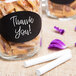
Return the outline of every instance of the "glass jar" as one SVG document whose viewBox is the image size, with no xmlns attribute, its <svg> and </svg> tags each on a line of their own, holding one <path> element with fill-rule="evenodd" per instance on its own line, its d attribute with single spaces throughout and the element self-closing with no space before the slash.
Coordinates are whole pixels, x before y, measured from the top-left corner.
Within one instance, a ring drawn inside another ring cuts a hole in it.
<svg viewBox="0 0 76 76">
<path fill-rule="evenodd" d="M 0 34 L 1 32 L 0 37 L 0 56 L 5 59 L 12 60 L 19 60 L 24 59 L 30 57 L 34 55 L 39 51 L 41 43 L 41 28 L 42 24 L 41 17 L 41 0 L 2 0 L 4 1 L 0 1 L 0 30 L 1 28 Z"/>
<path fill-rule="evenodd" d="M 46 0 L 46 12 L 49 17 L 60 19 L 69 19 L 76 18 L 76 0 Z"/>
</svg>

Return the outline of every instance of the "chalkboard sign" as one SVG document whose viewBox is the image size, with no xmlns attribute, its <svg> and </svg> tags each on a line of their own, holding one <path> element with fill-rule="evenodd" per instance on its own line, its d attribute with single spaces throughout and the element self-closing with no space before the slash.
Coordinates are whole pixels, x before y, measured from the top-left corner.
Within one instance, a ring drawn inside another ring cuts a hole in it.
<svg viewBox="0 0 76 76">
<path fill-rule="evenodd" d="M 0 24 L 1 31 L 1 35 L 8 41 L 14 42 L 21 43 L 32 40 L 33 39 L 37 36 L 38 36 L 39 32 L 40 34 L 42 24 L 41 19 L 41 17 L 36 13 L 28 11 L 19 11 L 21 12 L 16 12 L 9 14 L 5 16 L 1 19 L 1 26 Z"/>
<path fill-rule="evenodd" d="M 49 0 L 51 1 L 58 4 L 69 4 L 73 2 L 74 1 L 76 0 Z"/>
</svg>

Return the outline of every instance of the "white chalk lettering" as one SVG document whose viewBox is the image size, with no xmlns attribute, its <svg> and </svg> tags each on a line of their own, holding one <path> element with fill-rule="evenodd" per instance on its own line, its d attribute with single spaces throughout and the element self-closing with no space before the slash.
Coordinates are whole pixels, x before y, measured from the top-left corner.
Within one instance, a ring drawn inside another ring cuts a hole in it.
<svg viewBox="0 0 76 76">
<path fill-rule="evenodd" d="M 34 22 L 34 17 L 33 19 L 30 15 L 28 19 L 23 19 L 25 20 L 21 19 L 17 19 L 19 18 L 17 16 L 13 16 L 9 19 L 12 20 L 13 24 L 16 29 L 15 28 L 15 39 L 19 39 L 20 37 L 26 35 L 30 35 L 32 33 L 31 28 L 31 24 L 35 23 Z M 22 26 L 24 26 L 28 27 L 28 29 L 22 28 Z M 20 28 L 18 28 L 18 27 L 19 27 Z M 16 27 L 17 27 L 17 28 L 16 28 Z"/>
</svg>

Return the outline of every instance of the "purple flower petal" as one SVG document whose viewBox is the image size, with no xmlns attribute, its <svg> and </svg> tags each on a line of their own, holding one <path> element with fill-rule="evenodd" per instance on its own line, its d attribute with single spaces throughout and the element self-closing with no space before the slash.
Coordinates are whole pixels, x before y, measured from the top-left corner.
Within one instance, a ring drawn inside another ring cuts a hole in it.
<svg viewBox="0 0 76 76">
<path fill-rule="evenodd" d="M 60 29 L 59 27 L 54 26 L 54 28 L 57 32 L 61 34 L 61 35 L 64 34 L 65 30 L 64 29 Z"/>
<path fill-rule="evenodd" d="M 75 27 L 75 32 L 76 30 L 76 25 Z"/>
<path fill-rule="evenodd" d="M 60 40 L 58 39 L 56 39 L 52 41 L 49 46 L 48 49 L 65 49 L 66 47 L 66 45 Z"/>
<path fill-rule="evenodd" d="M 59 30 L 60 34 L 64 34 L 65 31 L 63 30 L 65 29 L 61 29 Z"/>
<path fill-rule="evenodd" d="M 75 42 L 75 46 L 76 48 L 76 44 Z"/>
</svg>

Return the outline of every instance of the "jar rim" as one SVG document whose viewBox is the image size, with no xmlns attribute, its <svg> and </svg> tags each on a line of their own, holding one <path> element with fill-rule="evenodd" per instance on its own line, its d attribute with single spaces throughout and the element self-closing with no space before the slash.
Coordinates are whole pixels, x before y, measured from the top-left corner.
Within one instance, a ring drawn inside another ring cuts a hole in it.
<svg viewBox="0 0 76 76">
<path fill-rule="evenodd" d="M 4 2 L 7 3 L 13 2 L 18 0 L 6 0 L 4 1 L 0 1 L 0 3 Z"/>
</svg>

